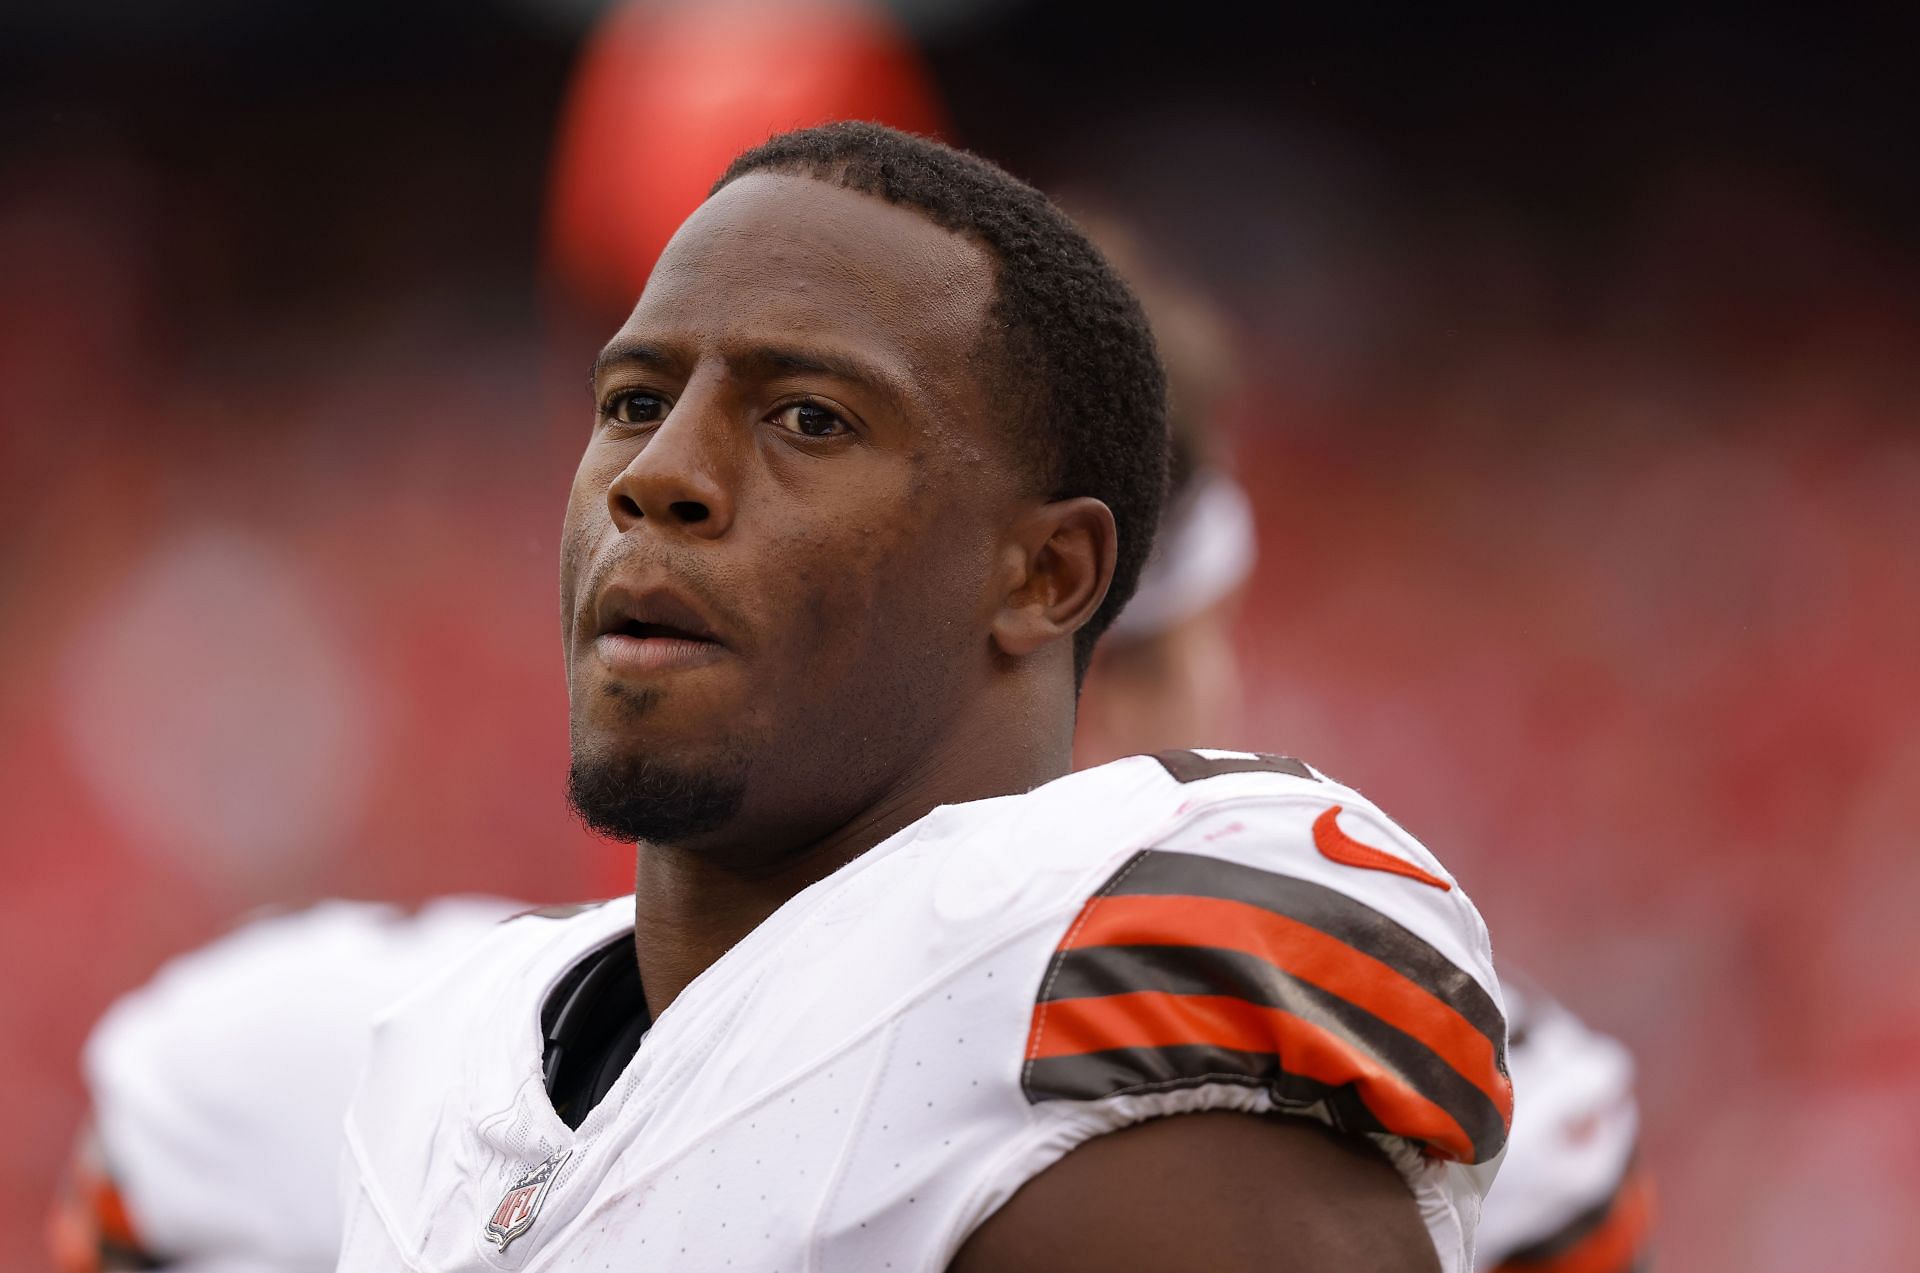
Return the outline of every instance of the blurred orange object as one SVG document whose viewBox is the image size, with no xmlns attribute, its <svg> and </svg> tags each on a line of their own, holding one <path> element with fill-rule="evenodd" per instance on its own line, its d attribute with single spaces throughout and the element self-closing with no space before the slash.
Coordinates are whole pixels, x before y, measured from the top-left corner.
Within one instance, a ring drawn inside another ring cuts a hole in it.
<svg viewBox="0 0 1920 1273">
<path fill-rule="evenodd" d="M 937 136 L 945 125 L 931 80 L 903 30 L 882 10 L 851 0 L 714 0 L 705 3 L 627 4 L 603 23 L 587 45 L 564 107 L 549 189 L 546 259 L 549 273 L 570 302 L 596 312 L 626 312 L 663 246 L 735 155 L 781 131 L 841 119 L 864 119 Z"/>
</svg>

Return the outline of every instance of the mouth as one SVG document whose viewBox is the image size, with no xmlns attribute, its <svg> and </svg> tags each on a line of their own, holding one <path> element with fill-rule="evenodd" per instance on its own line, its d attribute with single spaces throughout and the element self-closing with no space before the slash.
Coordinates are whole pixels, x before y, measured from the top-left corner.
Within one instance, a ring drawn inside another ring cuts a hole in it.
<svg viewBox="0 0 1920 1273">
<path fill-rule="evenodd" d="M 603 663 L 616 673 L 639 674 L 707 664 L 726 653 L 728 646 L 711 622 L 690 601 L 668 589 L 638 590 L 615 584 L 601 592 L 595 608 L 594 649 Z"/>
<path fill-rule="evenodd" d="M 718 644 L 711 636 L 666 623 L 627 619 L 608 633 L 637 640 L 662 639 L 709 643 Z"/>
</svg>

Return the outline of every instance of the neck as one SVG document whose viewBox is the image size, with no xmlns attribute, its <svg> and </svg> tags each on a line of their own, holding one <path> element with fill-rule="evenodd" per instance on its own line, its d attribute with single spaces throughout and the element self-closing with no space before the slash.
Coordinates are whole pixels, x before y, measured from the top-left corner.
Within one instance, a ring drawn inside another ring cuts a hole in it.
<svg viewBox="0 0 1920 1273">
<path fill-rule="evenodd" d="M 1022 704 L 1017 718 L 969 727 L 896 779 L 882 794 L 834 830 L 769 863 L 740 866 L 750 855 L 641 842 L 637 847 L 635 945 L 647 1007 L 656 1018 L 688 984 L 796 894 L 930 813 L 936 807 L 1028 791 L 1068 772 L 1071 766 L 1071 716 L 1063 726 L 1036 728 L 1035 713 Z M 1009 738 L 1028 740 L 1026 746 L 1008 746 Z"/>
</svg>

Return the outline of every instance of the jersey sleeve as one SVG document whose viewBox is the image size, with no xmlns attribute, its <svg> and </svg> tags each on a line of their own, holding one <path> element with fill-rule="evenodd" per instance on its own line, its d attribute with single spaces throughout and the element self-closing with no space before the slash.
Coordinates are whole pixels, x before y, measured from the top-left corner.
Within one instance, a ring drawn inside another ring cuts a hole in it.
<svg viewBox="0 0 1920 1273">
<path fill-rule="evenodd" d="M 1484 928 L 1472 906 L 1435 860 L 1370 804 L 1302 769 L 1280 785 L 1256 771 L 1218 780 L 1183 823 L 1126 861 L 1084 904 L 1052 956 L 1033 1009 L 1021 1086 L 1030 1103 L 1093 1102 L 1176 1092 L 1222 1093 L 1226 1106 L 1308 1115 L 1342 1131 L 1402 1141 L 1427 1159 L 1470 1164 L 1492 1161 L 1504 1147 L 1514 1105 L 1505 1057 L 1506 1026 Z M 1173 1107 L 1183 1111 L 1223 1102 L 1188 1099 Z"/>
</svg>

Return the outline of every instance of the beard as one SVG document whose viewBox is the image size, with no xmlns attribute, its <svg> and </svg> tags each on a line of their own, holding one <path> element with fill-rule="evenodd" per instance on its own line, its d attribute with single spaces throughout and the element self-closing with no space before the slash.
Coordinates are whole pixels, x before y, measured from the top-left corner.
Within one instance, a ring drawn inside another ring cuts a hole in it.
<svg viewBox="0 0 1920 1273">
<path fill-rule="evenodd" d="M 743 802 L 747 785 L 745 763 L 725 761 L 697 768 L 652 754 L 622 753 L 609 748 L 585 745 L 576 737 L 568 778 L 568 800 L 576 814 L 590 831 L 617 841 L 677 845 L 717 832 L 733 821 Z"/>
</svg>

